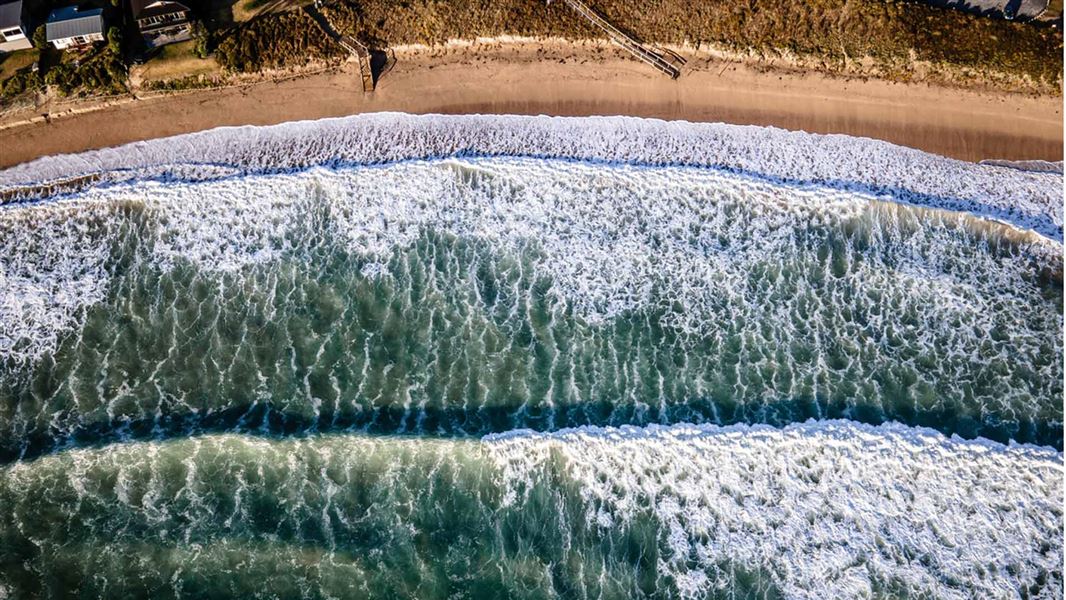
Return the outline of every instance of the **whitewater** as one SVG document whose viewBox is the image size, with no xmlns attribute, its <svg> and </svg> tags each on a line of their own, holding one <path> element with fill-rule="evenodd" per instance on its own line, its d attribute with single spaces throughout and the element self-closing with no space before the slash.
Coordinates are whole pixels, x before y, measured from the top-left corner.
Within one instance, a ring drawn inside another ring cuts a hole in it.
<svg viewBox="0 0 1066 600">
<path fill-rule="evenodd" d="M 1062 175 L 956 161 L 872 140 L 745 127 L 621 118 L 461 117 L 381 114 L 259 128 L 227 128 L 70 156 L 48 157 L 1 172 L 0 255 L 0 504 L 12 509 L 0 514 L 0 597 L 66 597 L 76 582 L 92 597 L 200 597 L 211 594 L 317 598 L 518 596 L 577 598 L 1062 597 L 1063 466 Z M 39 200 L 37 186 L 58 183 L 68 190 Z"/>
</svg>

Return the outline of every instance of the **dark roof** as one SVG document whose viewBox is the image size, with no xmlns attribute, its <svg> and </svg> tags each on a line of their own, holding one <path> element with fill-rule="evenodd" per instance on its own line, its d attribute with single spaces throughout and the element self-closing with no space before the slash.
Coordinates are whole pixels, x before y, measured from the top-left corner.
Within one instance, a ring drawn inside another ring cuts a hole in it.
<svg viewBox="0 0 1066 600">
<path fill-rule="evenodd" d="M 189 12 L 190 9 L 185 5 L 179 2 L 172 0 L 131 0 L 131 9 L 134 19 L 137 19 L 166 14 L 182 11 Z"/>
<path fill-rule="evenodd" d="M 16 1 L 3 4 L 0 4 L 0 29 L 5 29 L 21 25 L 22 0 L 16 0 Z"/>
<path fill-rule="evenodd" d="M 89 34 L 104 33 L 103 12 L 101 8 L 80 11 L 77 6 L 70 6 L 51 11 L 46 24 L 46 39 L 50 41 Z"/>
</svg>

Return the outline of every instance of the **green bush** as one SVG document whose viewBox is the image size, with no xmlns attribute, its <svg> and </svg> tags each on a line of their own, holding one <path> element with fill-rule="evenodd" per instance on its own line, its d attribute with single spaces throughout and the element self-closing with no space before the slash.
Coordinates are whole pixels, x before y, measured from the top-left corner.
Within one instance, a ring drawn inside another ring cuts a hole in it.
<svg viewBox="0 0 1066 600">
<path fill-rule="evenodd" d="M 54 86 L 61 95 L 69 95 L 77 92 L 82 95 L 93 94 L 114 94 L 126 91 L 127 68 L 120 55 L 109 46 L 103 48 L 76 66 L 69 64 L 60 64 L 49 69 L 44 78 L 45 83 Z"/>
<path fill-rule="evenodd" d="M 45 26 L 41 25 L 35 29 L 31 39 L 33 46 L 40 51 L 46 49 L 49 45 L 47 41 L 47 35 Z"/>
<path fill-rule="evenodd" d="M 42 83 L 41 79 L 38 74 L 27 68 L 19 71 L 5 81 L 0 89 L 0 99 L 9 100 L 29 91 L 35 90 L 41 87 Z"/>
<path fill-rule="evenodd" d="M 114 26 L 109 28 L 107 32 L 108 50 L 112 53 L 117 55 L 121 53 L 121 47 L 122 35 L 119 28 Z"/>
<path fill-rule="evenodd" d="M 201 22 L 197 21 L 192 28 L 192 36 L 196 43 L 195 48 L 195 52 L 201 59 L 205 59 L 209 56 L 211 49 L 211 33 L 205 28 Z"/>
</svg>

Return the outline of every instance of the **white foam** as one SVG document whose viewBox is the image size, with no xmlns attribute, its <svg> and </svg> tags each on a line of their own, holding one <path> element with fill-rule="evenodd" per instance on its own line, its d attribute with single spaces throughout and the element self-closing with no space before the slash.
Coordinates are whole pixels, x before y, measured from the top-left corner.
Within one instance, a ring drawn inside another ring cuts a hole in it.
<svg viewBox="0 0 1066 600">
<path fill-rule="evenodd" d="M 589 526 L 609 531 L 628 525 L 638 513 L 652 512 L 667 534 L 659 560 L 659 572 L 674 579 L 685 598 L 703 597 L 712 590 L 714 569 L 731 561 L 766 572 L 787 598 L 869 598 L 877 585 L 898 584 L 916 596 L 954 599 L 1016 597 L 1046 572 L 1053 576 L 1035 597 L 1054 598 L 1062 592 L 1063 457 L 1053 449 L 946 438 L 935 431 L 888 424 L 877 427 L 845 421 L 810 422 L 777 429 L 765 426 L 695 426 L 599 428 L 592 427 L 548 433 L 514 432 L 484 437 L 497 466 L 504 471 L 509 503 L 520 502 L 545 469 L 561 470 L 579 482 Z"/>
<path fill-rule="evenodd" d="M 235 172 L 281 171 L 325 164 L 353 163 L 361 164 L 462 155 L 555 157 L 659 165 L 693 165 L 744 171 L 772 179 L 823 184 L 838 189 L 856 189 L 903 202 L 967 212 L 1033 230 L 1061 242 L 1063 237 L 1062 175 L 1027 172 L 954 160 L 875 140 L 838 135 L 817 135 L 771 128 L 664 121 L 623 117 L 564 118 L 560 117 L 406 115 L 393 113 L 377 113 L 342 118 L 290 123 L 275 126 L 223 128 L 74 155 L 46 157 L 0 172 L 0 185 L 9 187 L 94 173 L 111 172 L 105 179 L 156 177 L 199 178 L 230 176 Z"/>
<path fill-rule="evenodd" d="M 1050 448 L 944 437 L 935 431 L 892 423 L 874 427 L 847 421 L 811 421 L 786 427 L 690 425 L 608 428 L 586 427 L 549 433 L 514 431 L 476 441 L 341 435 L 278 439 L 228 434 L 165 441 L 131 442 L 68 451 L 0 468 L 0 486 L 15 503 L 8 525 L 13 536 L 27 524 L 30 531 L 62 531 L 76 525 L 87 543 L 103 555 L 134 541 L 142 548 L 210 537 L 223 522 L 256 541 L 276 535 L 254 514 L 240 509 L 248 477 L 258 481 L 260 507 L 278 506 L 280 523 L 342 531 L 367 518 L 415 533 L 425 510 L 468 518 L 507 519 L 556 507 L 563 530 L 549 529 L 542 534 L 568 540 L 585 527 L 594 534 L 562 552 L 626 553 L 625 545 L 640 540 L 642 554 L 657 556 L 660 594 L 705 598 L 714 586 L 732 584 L 731 567 L 768 577 L 783 597 L 801 599 L 881 597 L 988 598 L 1060 598 L 1063 555 L 1063 455 Z M 394 486 L 397 492 L 374 502 L 354 482 Z M 115 485 L 126 479 L 137 481 L 140 499 L 126 504 Z M 233 512 L 219 515 L 217 498 L 233 497 Z M 34 537 L 47 550 L 68 540 Z M 46 489 L 47 518 L 33 496 Z M 553 555 L 541 558 L 565 564 L 572 557 Z M 484 544 L 508 543 L 490 534 Z M 486 506 L 470 506 L 471 498 L 484 499 Z M 328 532 L 318 544 L 333 544 Z M 630 527 L 643 529 L 628 537 Z"/>
<path fill-rule="evenodd" d="M 892 310 L 873 317 L 872 330 L 886 331 L 884 320 L 907 305 L 928 318 L 923 330 L 930 348 L 942 346 L 950 323 L 964 323 L 972 331 L 992 331 L 1003 306 L 1040 306 L 1040 291 L 1024 279 L 1025 260 L 1012 263 L 959 237 L 968 219 L 947 213 L 895 214 L 878 208 L 873 196 L 818 187 L 775 184 L 746 176 L 687 167 L 641 167 L 516 158 L 484 158 L 408 162 L 372 167 L 314 168 L 300 172 L 227 178 L 208 181 L 136 182 L 88 190 L 67 201 L 6 208 L 5 219 L 29 219 L 67 207 L 64 223 L 12 228 L 11 248 L 0 257 L 0 276 L 33 272 L 33 280 L 53 286 L 33 296 L 41 302 L 25 304 L 26 286 L 8 285 L 0 335 L 10 349 L 20 336 L 35 339 L 34 354 L 54 347 L 57 332 L 74 326 L 79 309 L 99 301 L 107 279 L 101 270 L 102 247 L 61 241 L 66 262 L 59 268 L 20 249 L 27 245 L 45 247 L 65 239 L 52 231 L 76 231 L 93 214 L 80 210 L 135 203 L 144 208 L 151 239 L 146 260 L 163 270 L 187 260 L 203 271 L 237 271 L 332 240 L 370 259 L 364 275 L 382 276 L 381 265 L 427 229 L 487 241 L 504 251 L 518 252 L 532 244 L 545 256 L 536 266 L 552 281 L 552 292 L 593 324 L 659 302 L 677 305 L 664 323 L 694 334 L 712 335 L 721 318 L 788 325 L 792 296 L 769 302 L 753 297 L 747 281 L 753 270 L 803 256 L 802 235 L 870 221 L 875 234 L 871 248 L 844 273 L 859 295 L 911 289 Z M 1029 250 L 1046 263 L 1061 265 L 1059 244 L 1034 236 Z M 91 293 L 76 292 L 76 281 L 61 273 L 93 273 Z M 746 312 L 719 315 L 723 303 Z M 757 292 L 770 298 L 775 284 Z M 813 297 L 816 304 L 838 300 Z M 949 268 L 965 261 L 968 269 Z"/>
<path fill-rule="evenodd" d="M 73 202 L 62 205 L 52 204 L 6 215 L 0 220 L 0 358 L 32 358 L 55 349 L 63 335 L 78 326 L 84 307 L 103 301 L 108 281 L 107 260 L 118 233 L 116 223 L 109 221 L 111 209 L 101 203 Z"/>
</svg>

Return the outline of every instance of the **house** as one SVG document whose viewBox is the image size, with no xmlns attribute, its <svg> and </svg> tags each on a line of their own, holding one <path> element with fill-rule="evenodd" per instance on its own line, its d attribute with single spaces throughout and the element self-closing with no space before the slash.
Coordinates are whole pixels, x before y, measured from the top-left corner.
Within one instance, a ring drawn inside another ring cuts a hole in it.
<svg viewBox="0 0 1066 600">
<path fill-rule="evenodd" d="M 22 0 L 0 4 L 0 53 L 32 48 L 32 43 L 27 34 L 29 29 L 22 15 Z"/>
<path fill-rule="evenodd" d="M 131 9 L 133 17 L 141 34 L 149 48 L 155 48 L 166 44 L 188 40 L 192 38 L 192 23 L 190 9 L 185 5 L 174 0 L 131 0 Z"/>
<path fill-rule="evenodd" d="M 103 10 L 99 8 L 93 9 L 81 10 L 76 6 L 69 6 L 51 11 L 46 24 L 46 40 L 60 50 L 86 45 L 104 40 L 105 26 L 103 16 Z"/>
</svg>

